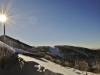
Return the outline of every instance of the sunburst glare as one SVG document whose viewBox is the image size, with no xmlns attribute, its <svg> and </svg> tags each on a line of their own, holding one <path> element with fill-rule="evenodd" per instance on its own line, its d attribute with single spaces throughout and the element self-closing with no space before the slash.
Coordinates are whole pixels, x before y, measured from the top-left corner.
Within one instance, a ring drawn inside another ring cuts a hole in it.
<svg viewBox="0 0 100 75">
<path fill-rule="evenodd" d="M 7 18 L 7 16 L 5 15 L 0 15 L 0 21 L 2 22 L 6 22 Z"/>
<path fill-rule="evenodd" d="M 17 27 L 16 29 L 17 26 L 16 27 L 17 20 L 14 19 L 18 19 L 23 18 L 21 17 L 27 15 L 25 14 L 30 14 L 28 12 L 24 13 L 16 13 L 17 10 L 14 8 L 14 1 L 12 0 L 8 0 L 5 4 L 5 1 L 0 1 L 0 24 L 3 24 L 1 25 L 0 26 L 0 30 L 4 29 L 3 28 L 3 26 L 4 22 L 7 28 L 8 29 L 9 29 L 11 33 L 15 33 L 16 31 L 16 33 L 20 31 Z M 18 25 L 21 29 L 22 27 L 22 25 Z M 18 38 L 17 34 L 15 34 L 17 37 Z M 25 27 L 25 26 L 24 25 L 24 27 Z"/>
</svg>

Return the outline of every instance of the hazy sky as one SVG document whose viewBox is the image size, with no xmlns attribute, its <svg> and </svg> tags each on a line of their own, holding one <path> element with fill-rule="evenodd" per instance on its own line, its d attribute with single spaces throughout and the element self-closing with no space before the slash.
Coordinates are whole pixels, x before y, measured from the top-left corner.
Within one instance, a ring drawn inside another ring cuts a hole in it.
<svg viewBox="0 0 100 75">
<path fill-rule="evenodd" d="M 87 47 L 94 48 L 100 48 L 100 0 L 0 0 L 0 13 L 6 13 L 8 17 L 8 20 L 6 24 L 6 35 L 10 36 L 23 42 L 33 46 L 39 46 L 44 45 L 48 46 L 61 45 L 71 45 Z M 0 22 L 0 35 L 4 34 L 3 33 L 3 26 Z"/>
</svg>

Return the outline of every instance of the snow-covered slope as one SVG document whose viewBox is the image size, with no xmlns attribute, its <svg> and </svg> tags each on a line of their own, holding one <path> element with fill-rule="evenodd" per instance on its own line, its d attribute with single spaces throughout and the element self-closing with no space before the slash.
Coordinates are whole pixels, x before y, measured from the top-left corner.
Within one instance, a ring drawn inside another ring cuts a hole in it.
<svg viewBox="0 0 100 75">
<path fill-rule="evenodd" d="M 13 48 L 16 52 L 21 54 L 24 53 L 31 53 L 22 49 L 14 48 Z"/>
<path fill-rule="evenodd" d="M 49 49 L 51 53 L 57 55 L 61 57 L 63 57 L 63 55 L 54 47 L 50 47 Z"/>
<path fill-rule="evenodd" d="M 52 71 L 56 73 L 60 73 L 66 75 L 85 75 L 86 73 L 87 72 L 83 72 L 78 70 L 73 71 L 75 70 L 72 68 L 70 68 L 66 67 L 66 68 L 54 63 L 42 58 L 42 60 L 46 61 L 48 62 L 45 62 L 35 59 L 34 58 L 23 55 L 20 54 L 19 57 L 23 58 L 25 61 L 32 61 L 36 62 L 47 69 L 50 69 L 48 70 Z M 97 74 L 89 73 L 88 71 L 88 75 L 95 75 Z M 99 75 L 99 74 L 98 73 L 98 75 Z"/>
</svg>

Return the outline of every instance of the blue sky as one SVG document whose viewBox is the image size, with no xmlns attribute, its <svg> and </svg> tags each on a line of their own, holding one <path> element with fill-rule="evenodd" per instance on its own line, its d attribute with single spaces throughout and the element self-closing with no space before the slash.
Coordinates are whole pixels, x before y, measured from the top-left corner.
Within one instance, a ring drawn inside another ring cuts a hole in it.
<svg viewBox="0 0 100 75">
<path fill-rule="evenodd" d="M 0 12 L 2 12 L 2 11 L 6 13 L 8 17 L 8 21 L 6 24 L 6 35 L 10 36 L 21 41 L 33 46 L 45 46 L 64 45 L 70 45 L 86 47 L 93 48 L 100 48 L 100 8 L 100 0 L 0 0 L 0 9 L 1 7 Z M 0 25 L 0 35 L 4 34 L 3 33 L 3 25 Z"/>
</svg>

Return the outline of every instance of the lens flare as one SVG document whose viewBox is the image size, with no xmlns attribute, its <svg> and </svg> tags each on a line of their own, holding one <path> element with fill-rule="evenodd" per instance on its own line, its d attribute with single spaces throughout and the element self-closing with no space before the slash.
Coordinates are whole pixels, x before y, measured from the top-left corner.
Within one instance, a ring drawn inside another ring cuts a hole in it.
<svg viewBox="0 0 100 75">
<path fill-rule="evenodd" d="M 0 20 L 1 22 L 5 22 L 7 19 L 6 15 L 0 15 Z"/>
</svg>

